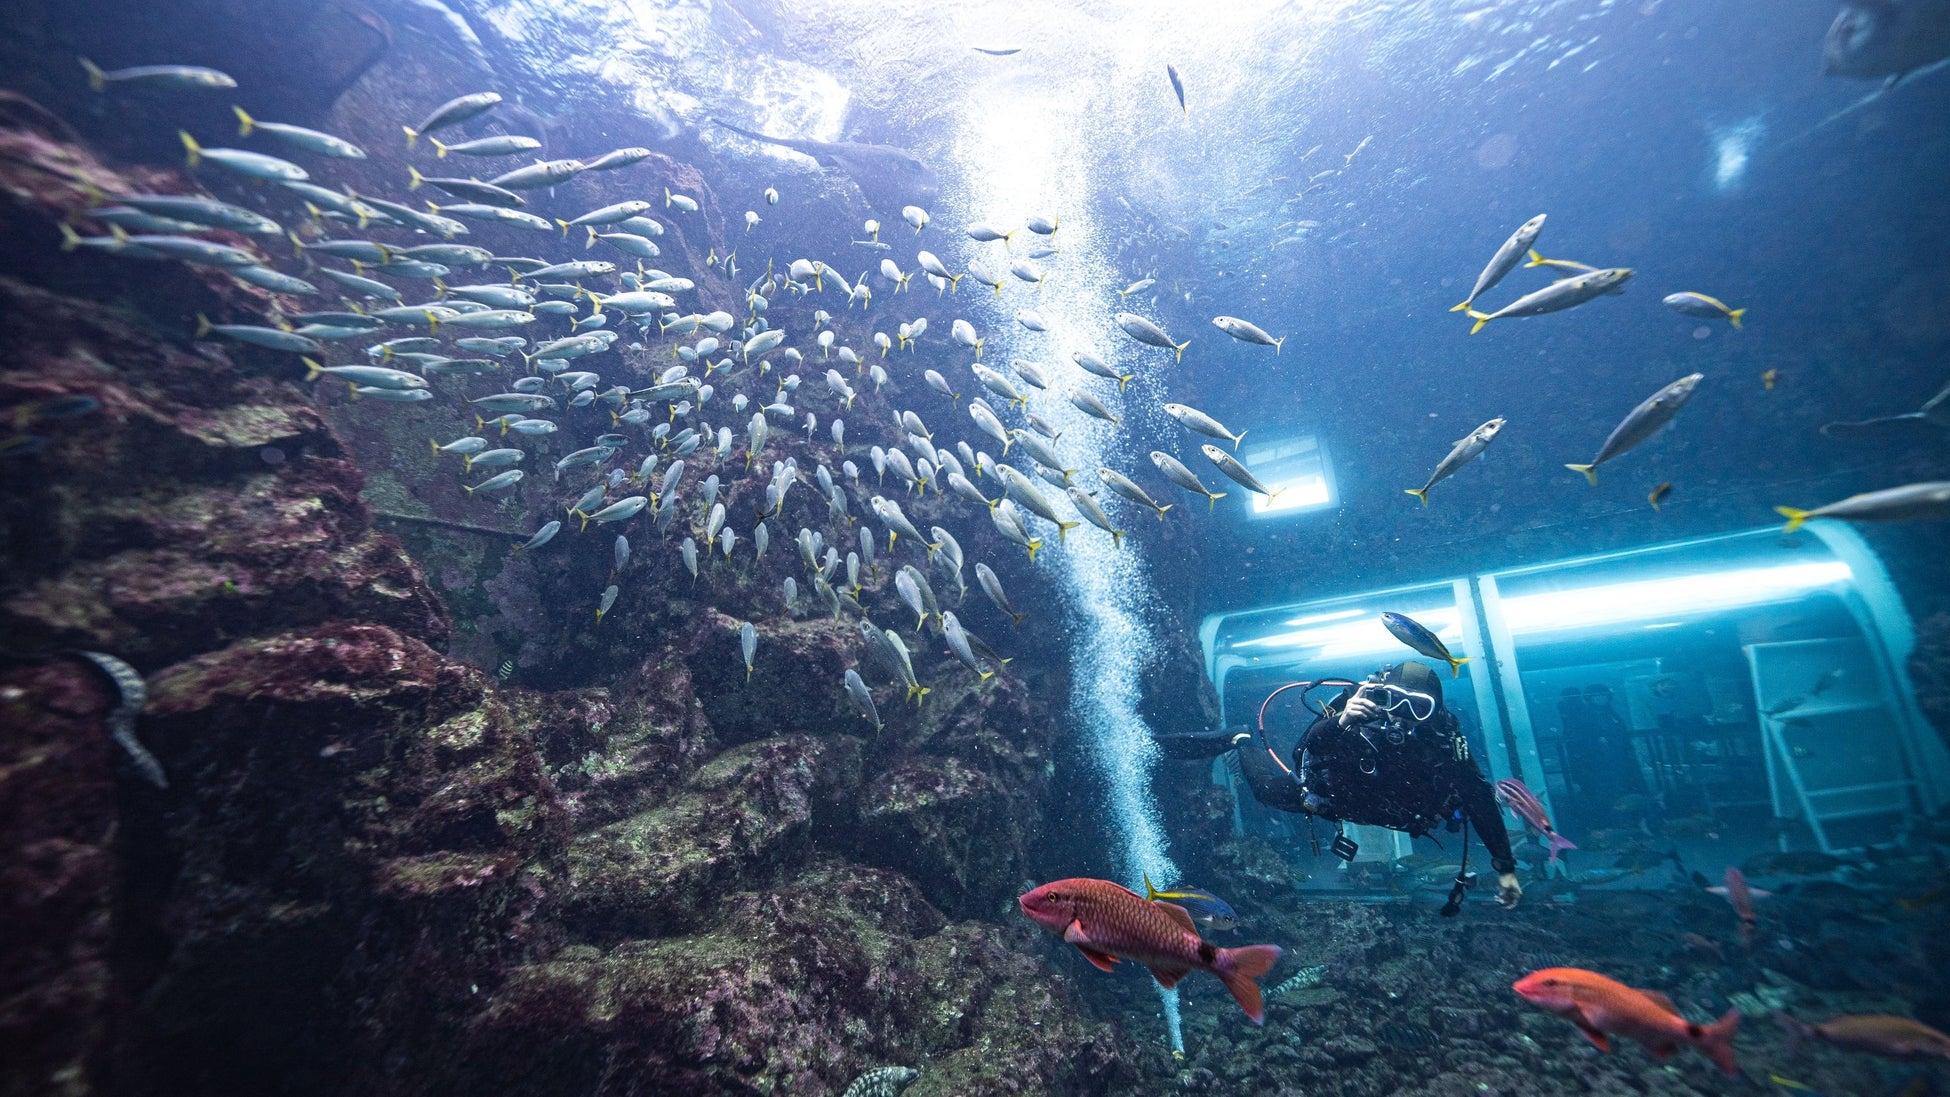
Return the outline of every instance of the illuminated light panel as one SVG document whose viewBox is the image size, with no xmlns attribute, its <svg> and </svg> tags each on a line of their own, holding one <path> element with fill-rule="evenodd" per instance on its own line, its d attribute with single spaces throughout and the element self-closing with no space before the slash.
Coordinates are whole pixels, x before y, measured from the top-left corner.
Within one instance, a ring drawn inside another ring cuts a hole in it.
<svg viewBox="0 0 1950 1097">
<path fill-rule="evenodd" d="M 1360 609 L 1347 609 L 1343 610 L 1309 615 L 1282 622 L 1286 627 L 1301 627 L 1360 616 L 1367 611 Z"/>
<path fill-rule="evenodd" d="M 1242 454 L 1241 459 L 1259 480 L 1277 493 L 1271 499 L 1256 492 L 1247 492 L 1253 517 L 1273 516 L 1323 508 L 1335 504 L 1335 494 L 1330 465 L 1324 449 L 1315 436 L 1306 435 L 1252 448 Z"/>
<path fill-rule="evenodd" d="M 1512 634 L 1587 629 L 1660 618 L 1686 618 L 1741 607 L 1789 600 L 1809 591 L 1850 582 L 1853 574 L 1844 562 L 1829 561 L 1724 570 L 1576 588 L 1505 598 L 1502 603 L 1502 614 Z"/>
<path fill-rule="evenodd" d="M 1325 617 L 1345 618 L 1350 615 L 1361 618 L 1314 628 L 1302 628 L 1232 645 L 1229 650 L 1236 653 L 1252 649 L 1275 651 L 1310 647 L 1315 648 L 1314 657 L 1337 659 L 1383 654 L 1406 647 L 1380 622 L 1378 610 L 1351 610 Z M 1460 615 L 1454 607 L 1429 609 L 1407 614 L 1453 647 L 1461 641 Z"/>
</svg>

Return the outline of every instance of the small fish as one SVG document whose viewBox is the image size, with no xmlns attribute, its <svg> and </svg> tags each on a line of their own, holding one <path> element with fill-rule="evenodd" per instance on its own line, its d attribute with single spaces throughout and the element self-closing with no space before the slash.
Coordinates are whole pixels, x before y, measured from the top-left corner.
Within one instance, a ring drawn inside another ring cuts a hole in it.
<svg viewBox="0 0 1950 1097">
<path fill-rule="evenodd" d="M 768 205 L 777 205 L 780 199 L 780 193 L 775 187 L 767 186 L 763 192 L 763 197 Z"/>
<path fill-rule="evenodd" d="M 1023 620 L 1027 618 L 1028 614 L 1015 611 L 999 578 L 986 563 L 978 562 L 975 567 L 978 583 L 994 605 L 1011 618 L 1014 626 L 1019 628 Z"/>
<path fill-rule="evenodd" d="M 84 56 L 78 61 L 84 69 L 90 86 L 96 92 L 104 92 L 110 84 L 143 85 L 176 89 L 232 89 L 238 86 L 232 77 L 216 69 L 185 65 L 147 65 L 104 71 Z"/>
<path fill-rule="evenodd" d="M 1469 296 L 1461 303 L 1451 308 L 1451 312 L 1466 312 L 1473 309 L 1475 300 L 1499 282 L 1528 254 L 1537 260 L 1529 265 L 1540 265 L 1543 261 L 1532 248 L 1546 221 L 1546 215 L 1539 214 L 1524 223 L 1501 245 L 1479 276 Z"/>
<path fill-rule="evenodd" d="M 329 374 L 352 385 L 403 390 L 424 390 L 429 385 L 425 378 L 405 371 L 379 366 L 344 366 L 324 367 L 306 357 L 307 374 L 306 381 L 315 381 L 320 375 Z M 448 452 L 464 452 L 457 449 Z"/>
<path fill-rule="evenodd" d="M 696 200 L 686 195 L 675 194 L 667 186 L 665 190 L 666 200 L 666 208 L 674 207 L 685 212 L 697 212 L 700 208 Z"/>
<path fill-rule="evenodd" d="M 1285 488 L 1268 488 L 1238 459 L 1216 446 L 1203 443 L 1201 450 L 1226 476 L 1247 489 L 1266 497 L 1269 502 L 1278 496 Z"/>
<path fill-rule="evenodd" d="M 1841 1049 L 1895 1060 L 1950 1059 L 1950 1036 L 1913 1019 L 1891 1015 L 1842 1015 L 1822 1023 L 1811 1025 L 1777 1011 L 1774 1018 L 1788 1031 L 1790 1054 L 1801 1043 L 1811 1040 Z"/>
<path fill-rule="evenodd" d="M 1594 972 L 1571 968 L 1549 968 L 1530 973 L 1512 985 L 1515 992 L 1526 1000 L 1570 1020 L 1594 1046 L 1608 1053 L 1611 1049 L 1607 1033 L 1638 1040 L 1657 1057 L 1666 1058 L 1680 1045 L 1693 1046 L 1711 1059 L 1726 1075 L 1738 1074 L 1731 1042 L 1742 1015 L 1732 1008 L 1715 1023 L 1706 1026 L 1687 1020 L 1664 994 L 1632 988 Z"/>
<path fill-rule="evenodd" d="M 1576 850 L 1577 846 L 1556 832 L 1543 805 L 1520 779 L 1507 778 L 1496 782 L 1495 791 L 1498 800 L 1548 840 L 1550 864 L 1557 864 L 1562 850 Z"/>
<path fill-rule="evenodd" d="M 1161 451 L 1153 450 L 1149 456 L 1153 463 L 1166 478 L 1183 489 L 1207 497 L 1209 509 L 1216 505 L 1216 499 L 1226 497 L 1226 492 L 1213 492 L 1207 489 L 1193 472 L 1172 456 Z"/>
<path fill-rule="evenodd" d="M 1454 443 L 1451 450 L 1438 465 L 1431 477 L 1421 489 L 1405 489 L 1406 493 L 1416 496 L 1424 507 L 1428 504 L 1428 492 L 1434 485 L 1450 476 L 1481 453 L 1494 439 L 1507 420 L 1499 417 L 1484 423 L 1468 435 Z"/>
<path fill-rule="evenodd" d="M 1120 298 L 1145 291 L 1154 285 L 1156 280 L 1148 277 L 1134 282 L 1118 291 Z"/>
<path fill-rule="evenodd" d="M 563 523 L 558 520 L 551 520 L 540 528 L 528 541 L 523 544 L 515 546 L 514 552 L 518 554 L 523 551 L 538 548 L 552 540 L 561 530 Z"/>
<path fill-rule="evenodd" d="M 514 135 L 495 135 L 449 145 L 430 137 L 430 142 L 435 146 L 438 158 L 445 158 L 449 153 L 486 158 L 505 156 L 541 148 L 543 142 L 533 137 Z"/>
<path fill-rule="evenodd" d="M 1230 441 L 1236 451 L 1246 432 L 1233 433 L 1221 423 L 1195 408 L 1177 403 L 1166 403 L 1161 406 L 1171 417 L 1187 428 L 1209 437 Z"/>
<path fill-rule="evenodd" d="M 1648 495 L 1648 502 L 1655 511 L 1660 511 L 1663 502 L 1670 496 L 1674 486 L 1672 482 L 1666 481 L 1655 487 Z"/>
<path fill-rule="evenodd" d="M 1765 391 L 1773 391 L 1776 385 L 1778 377 L 1778 368 L 1770 368 L 1762 372 L 1760 376 Z M 1827 428 L 1823 427 L 1823 432 L 1827 433 Z"/>
<path fill-rule="evenodd" d="M 1157 891 L 1147 875 L 1144 879 L 1148 900 L 1170 902 L 1185 909 L 1195 922 L 1221 932 L 1236 928 L 1238 921 L 1236 911 L 1222 899 L 1207 891 L 1182 885 L 1169 891 Z"/>
<path fill-rule="evenodd" d="M 1739 930 L 1743 943 L 1751 948 L 1755 937 L 1757 922 L 1757 914 L 1754 907 L 1755 902 L 1772 896 L 1772 892 L 1753 888 L 1748 885 L 1744 874 L 1739 868 L 1730 866 L 1725 870 L 1724 885 L 1704 889 L 1710 893 L 1725 897 L 1733 908 L 1739 921 Z"/>
<path fill-rule="evenodd" d="M 1678 380 L 1663 388 L 1633 409 L 1608 436 L 1596 457 L 1588 464 L 1566 464 L 1567 468 L 1582 473 L 1594 487 L 1597 482 L 1596 467 L 1624 454 L 1649 439 L 1674 417 L 1690 398 L 1704 374 L 1694 373 Z"/>
<path fill-rule="evenodd" d="M 1080 389 L 1073 389 L 1066 393 L 1066 399 L 1075 407 L 1089 415 L 1116 425 L 1121 424 L 1121 418 L 1108 408 L 1099 398 L 1089 391 Z"/>
<path fill-rule="evenodd" d="M 1432 631 L 1406 615 L 1392 612 L 1383 612 L 1380 616 L 1386 629 L 1406 646 L 1427 657 L 1447 663 L 1452 670 L 1452 678 L 1459 676 L 1459 667 L 1471 660 L 1466 657 L 1456 657 Z"/>
<path fill-rule="evenodd" d="M 1629 268 L 1606 268 L 1564 279 L 1524 296 L 1493 313 L 1484 313 L 1471 308 L 1464 313 L 1474 321 L 1470 334 L 1476 334 L 1492 320 L 1542 315 L 1571 308 L 1618 291 L 1635 273 Z"/>
<path fill-rule="evenodd" d="M 179 130 L 178 135 L 185 149 L 188 166 L 193 168 L 206 159 L 236 173 L 255 179 L 271 181 L 306 181 L 309 177 L 305 169 L 288 161 L 265 154 L 236 149 L 203 147 L 187 131 Z"/>
<path fill-rule="evenodd" d="M 1274 338 L 1262 329 L 1247 321 L 1232 316 L 1217 316 L 1212 321 L 1214 325 L 1235 339 L 1244 342 L 1273 347 L 1278 355 L 1286 337 Z"/>
<path fill-rule="evenodd" d="M 596 614 L 598 625 L 606 613 L 612 608 L 620 592 L 620 588 L 615 584 L 610 584 L 603 591 Z"/>
<path fill-rule="evenodd" d="M 747 675 L 746 681 L 748 686 L 753 672 L 757 640 L 756 627 L 748 621 L 740 625 L 740 646 L 743 660 Z"/>
<path fill-rule="evenodd" d="M 1189 339 L 1182 343 L 1175 342 L 1161 327 L 1146 318 L 1130 313 L 1116 313 L 1114 319 L 1119 328 L 1136 341 L 1155 347 L 1174 350 L 1178 362 L 1182 363 L 1184 350 L 1189 346 Z"/>
<path fill-rule="evenodd" d="M 876 731 L 884 730 L 884 726 L 879 715 L 871 693 L 858 671 L 850 668 L 845 673 L 844 686 L 847 694 L 862 717 L 873 722 Z M 787 597 L 789 601 L 795 600 L 790 591 Z M 791 584 L 794 580 L 787 578 L 786 583 Z"/>
<path fill-rule="evenodd" d="M 1676 311 L 1686 315 L 1705 318 L 1726 318 L 1736 330 L 1742 329 L 1742 318 L 1748 309 L 1733 309 L 1718 299 L 1702 293 L 1688 291 L 1670 294 L 1662 300 L 1663 304 Z"/>
<path fill-rule="evenodd" d="M 699 561 L 697 544 L 694 538 L 687 536 L 680 546 L 680 552 L 684 565 L 691 576 L 695 585 L 699 574 L 698 565 Z"/>
<path fill-rule="evenodd" d="M 1060 935 L 1098 969 L 1111 972 L 1119 959 L 1130 960 L 1148 968 L 1159 985 L 1170 990 L 1188 971 L 1203 970 L 1219 977 L 1252 1022 L 1263 1025 L 1264 1012 L 1258 980 L 1277 963 L 1283 951 L 1275 945 L 1253 945 L 1240 948 L 1218 948 L 1200 939 L 1195 922 L 1185 908 L 1166 902 L 1149 900 L 1111 881 L 1077 878 L 1047 883 L 1019 897 L 1019 907 L 1032 921 Z"/>
<path fill-rule="evenodd" d="M 1156 513 L 1160 521 L 1164 521 L 1164 512 L 1175 504 L 1160 504 L 1138 485 L 1118 472 L 1102 466 L 1098 470 L 1099 477 L 1112 492 L 1127 500 L 1150 509 Z"/>
<path fill-rule="evenodd" d="M 880 633 L 888 649 L 894 657 L 896 664 L 907 690 L 907 699 L 915 702 L 918 706 L 931 689 L 920 685 L 913 669 L 910 653 L 901 637 L 891 630 L 885 630 Z"/>
<path fill-rule="evenodd" d="M 409 148 L 415 145 L 419 137 L 466 122 L 492 109 L 502 101 L 501 95 L 494 92 L 482 92 L 465 95 L 449 100 L 433 110 L 417 127 L 403 127 Z"/>
<path fill-rule="evenodd" d="M 1121 393 L 1125 390 L 1130 380 L 1134 378 L 1136 374 L 1120 374 L 1099 356 L 1090 351 L 1081 350 L 1072 353 L 1072 359 L 1079 367 L 1096 376 L 1117 382 Z"/>
<path fill-rule="evenodd" d="M 523 479 L 524 473 L 519 469 L 511 469 L 490 478 L 478 484 L 462 486 L 470 495 L 479 492 L 496 492 L 512 487 Z"/>
<path fill-rule="evenodd" d="M 1172 64 L 1166 64 L 1166 71 L 1172 89 L 1181 107 L 1181 113 L 1188 117 L 1189 111 L 1186 103 L 1184 87 L 1180 74 Z"/>
<path fill-rule="evenodd" d="M 1812 519 L 1832 519 L 1853 521 L 1928 520 L 1950 517 L 1950 480 L 1916 483 L 1859 494 L 1810 510 L 1776 506 L 1776 511 L 1788 520 L 1784 532 L 1793 532 Z"/>
<path fill-rule="evenodd" d="M 331 134 L 290 124 L 263 122 L 254 118 L 239 106 L 233 106 L 233 111 L 239 120 L 239 137 L 246 137 L 259 130 L 295 148 L 317 154 L 346 159 L 366 159 L 366 152 L 357 146 Z"/>
</svg>

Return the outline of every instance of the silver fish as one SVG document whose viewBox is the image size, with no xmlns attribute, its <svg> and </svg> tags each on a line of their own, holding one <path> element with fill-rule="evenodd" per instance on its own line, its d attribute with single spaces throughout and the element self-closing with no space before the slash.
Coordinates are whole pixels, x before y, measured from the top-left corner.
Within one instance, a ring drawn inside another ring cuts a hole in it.
<svg viewBox="0 0 1950 1097">
<path fill-rule="evenodd" d="M 870 691 L 857 671 L 850 668 L 845 672 L 844 685 L 845 691 L 861 716 L 873 723 L 876 731 L 884 730 L 884 726 L 879 715 Z M 786 583 L 791 583 L 792 579 L 787 579 Z"/>
<path fill-rule="evenodd" d="M 749 684 L 753 671 L 757 640 L 757 633 L 754 625 L 749 621 L 743 623 L 740 628 L 740 644 L 743 660 L 747 674 L 746 682 Z"/>
<path fill-rule="evenodd" d="M 1535 316 L 1571 308 L 1619 290 L 1635 273 L 1629 268 L 1606 268 L 1560 280 L 1520 298 L 1493 313 L 1483 313 L 1472 308 L 1464 311 L 1474 322 L 1470 334 L 1478 333 L 1488 322 L 1498 319 Z"/>
<path fill-rule="evenodd" d="M 1226 492 L 1212 492 L 1205 487 L 1195 474 L 1174 457 L 1161 451 L 1151 451 L 1150 458 L 1159 471 L 1176 485 L 1188 491 L 1202 495 L 1208 499 L 1208 509 L 1214 506 L 1217 499 L 1226 496 Z"/>
<path fill-rule="evenodd" d="M 986 563 L 978 562 L 975 569 L 978 583 L 994 605 L 1011 618 L 1014 626 L 1019 627 L 1028 615 L 1014 610 L 1001 582 L 992 569 Z"/>
<path fill-rule="evenodd" d="M 1490 443 L 1505 424 L 1505 419 L 1498 417 L 1483 424 L 1463 438 L 1455 442 L 1450 453 L 1445 456 L 1422 489 L 1405 489 L 1406 493 L 1416 496 L 1424 507 L 1428 504 L 1427 493 L 1435 484 L 1452 475 L 1464 465 L 1480 454 Z"/>
<path fill-rule="evenodd" d="M 541 547 L 554 538 L 559 532 L 562 527 L 562 522 L 558 520 L 552 520 L 545 524 L 524 544 L 516 546 L 514 550 L 516 553 Z"/>
<path fill-rule="evenodd" d="M 1566 464 L 1567 468 L 1582 473 L 1594 487 L 1597 482 L 1596 467 L 1624 454 L 1649 439 L 1674 417 L 1690 398 L 1704 374 L 1694 373 L 1669 384 L 1635 407 L 1612 431 L 1593 460 L 1587 464 Z"/>
<path fill-rule="evenodd" d="M 1540 214 L 1527 221 L 1506 239 L 1480 274 L 1469 296 L 1461 303 L 1451 308 L 1452 312 L 1473 310 L 1475 300 L 1503 279 L 1530 251 L 1541 232 L 1547 216 Z"/>
<path fill-rule="evenodd" d="M 1235 457 L 1216 446 L 1203 443 L 1201 450 L 1226 476 L 1248 489 L 1264 496 L 1270 501 L 1285 489 L 1270 489 L 1257 479 L 1247 467 Z"/>
<path fill-rule="evenodd" d="M 1189 339 L 1182 343 L 1175 342 L 1163 329 L 1153 322 L 1136 314 L 1119 312 L 1114 319 L 1119 328 L 1136 341 L 1155 347 L 1174 350 L 1177 361 L 1182 362 L 1183 353 L 1190 343 Z"/>
<path fill-rule="evenodd" d="M 1812 510 L 1804 510 L 1788 507 L 1776 507 L 1777 511 L 1789 520 L 1784 530 L 1792 533 L 1808 520 L 1824 518 L 1857 521 L 1875 521 L 1921 519 L 1939 519 L 1950 516 L 1950 481 L 1916 483 L 1858 494 Z"/>
</svg>

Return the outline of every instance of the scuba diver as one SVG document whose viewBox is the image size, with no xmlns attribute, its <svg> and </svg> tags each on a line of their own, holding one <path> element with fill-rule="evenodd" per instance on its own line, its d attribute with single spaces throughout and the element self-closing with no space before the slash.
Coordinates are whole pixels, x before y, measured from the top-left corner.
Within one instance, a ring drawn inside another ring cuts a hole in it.
<svg viewBox="0 0 1950 1097">
<path fill-rule="evenodd" d="M 1236 749 L 1241 774 L 1256 799 L 1268 808 L 1344 823 L 1379 826 L 1421 838 L 1440 828 L 1463 831 L 1463 863 L 1442 914 L 1453 917 L 1475 877 L 1467 871 L 1468 826 L 1474 826 L 1487 848 L 1498 879 L 1497 901 L 1508 909 L 1522 897 L 1509 837 L 1492 787 L 1477 768 L 1456 716 L 1443 706 L 1441 681 L 1428 665 L 1411 661 L 1382 669 L 1360 683 L 1344 680 L 1290 683 L 1273 691 L 1261 705 L 1257 727 L 1213 733 L 1159 737 L 1162 751 L 1172 757 L 1210 757 Z M 1266 714 L 1275 697 L 1294 688 L 1314 718 L 1292 749 L 1290 764 L 1267 738 Z M 1344 861 L 1352 861 L 1357 846 L 1343 831 L 1334 839 L 1330 849 Z M 1321 709 L 1306 700 L 1309 694 L 1323 687 L 1339 687 L 1341 692 Z"/>
</svg>

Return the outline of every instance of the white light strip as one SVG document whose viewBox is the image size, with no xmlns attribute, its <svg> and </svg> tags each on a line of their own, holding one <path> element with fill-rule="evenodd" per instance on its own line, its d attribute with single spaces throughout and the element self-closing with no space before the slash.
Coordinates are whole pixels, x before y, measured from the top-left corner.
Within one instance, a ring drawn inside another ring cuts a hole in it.
<svg viewBox="0 0 1950 1097">
<path fill-rule="evenodd" d="M 1785 601 L 1812 590 L 1850 581 L 1853 574 L 1844 562 L 1830 561 L 1754 567 L 1649 579 L 1508 597 L 1503 600 L 1503 615 L 1514 635 L 1592 628 L 1651 619 L 1693 617 L 1738 607 Z"/>
</svg>

